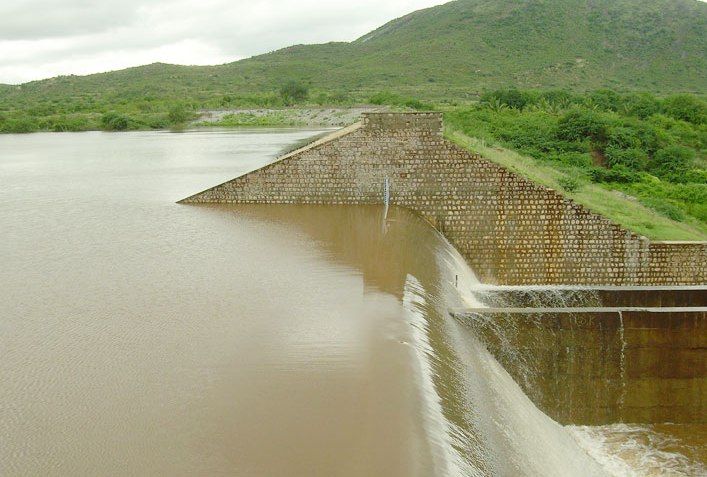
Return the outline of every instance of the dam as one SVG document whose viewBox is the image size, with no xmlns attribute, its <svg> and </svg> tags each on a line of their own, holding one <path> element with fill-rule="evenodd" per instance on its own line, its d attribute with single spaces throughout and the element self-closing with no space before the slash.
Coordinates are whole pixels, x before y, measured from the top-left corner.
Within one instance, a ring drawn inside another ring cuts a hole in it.
<svg viewBox="0 0 707 477">
<path fill-rule="evenodd" d="M 389 184 L 390 203 L 415 211 L 437 228 L 464 257 L 483 283 L 511 285 L 554 284 L 643 285 L 704 285 L 707 275 L 707 242 L 654 242 L 626 230 L 549 189 L 537 185 L 444 139 L 441 113 L 420 113 L 363 113 L 362 121 L 281 158 L 267 166 L 185 199 L 183 203 L 383 204 L 385 183 Z"/>
<path fill-rule="evenodd" d="M 441 113 L 419 113 L 365 113 L 361 122 L 332 134 L 259 169 L 180 201 L 187 204 L 383 205 L 399 206 L 413 211 L 438 230 L 461 255 L 480 282 L 469 289 L 477 306 L 449 310 L 450 315 L 474 334 L 545 414 L 565 425 L 583 425 L 680 423 L 705 428 L 707 412 L 707 290 L 705 286 L 707 249 L 706 242 L 656 242 L 635 234 L 552 191 L 444 140 Z"/>
</svg>

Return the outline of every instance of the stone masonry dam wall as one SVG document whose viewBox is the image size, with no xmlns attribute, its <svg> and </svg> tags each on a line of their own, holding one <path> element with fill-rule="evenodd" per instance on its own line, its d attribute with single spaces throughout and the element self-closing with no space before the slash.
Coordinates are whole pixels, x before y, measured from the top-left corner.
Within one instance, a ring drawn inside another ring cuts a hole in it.
<svg viewBox="0 0 707 477">
<path fill-rule="evenodd" d="M 443 138 L 442 115 L 438 113 L 369 113 L 363 115 L 362 123 L 349 127 L 260 169 L 183 200 L 184 203 L 286 203 L 309 204 L 383 204 L 385 178 L 390 182 L 390 203 L 415 210 L 435 226 L 464 256 L 481 281 L 496 284 L 687 285 L 705 283 L 707 242 L 654 242 L 628 231 L 551 190 L 536 184 L 490 161 L 466 151 Z"/>
</svg>

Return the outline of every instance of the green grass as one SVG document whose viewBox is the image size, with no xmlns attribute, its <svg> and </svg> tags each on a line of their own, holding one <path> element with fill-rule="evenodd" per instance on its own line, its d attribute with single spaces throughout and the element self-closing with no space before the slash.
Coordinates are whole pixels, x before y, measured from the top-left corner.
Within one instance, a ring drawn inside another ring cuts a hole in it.
<svg viewBox="0 0 707 477">
<path fill-rule="evenodd" d="M 216 127 L 264 127 L 287 126 L 300 126 L 304 125 L 302 122 L 283 112 L 275 111 L 260 115 L 246 112 L 229 114 L 225 115 L 218 121 L 197 123 L 197 126 Z"/>
<path fill-rule="evenodd" d="M 447 108 L 446 123 L 455 134 L 477 139 L 474 144 L 478 148 L 485 147 L 485 152 L 512 167 L 523 167 L 523 174 L 538 182 L 560 191 L 585 205 L 646 236 L 668 240 L 705 238 L 707 220 L 707 102 L 695 95 L 675 95 L 663 98 L 648 94 L 620 94 L 607 89 L 583 94 L 555 90 L 525 91 L 510 89 L 485 94 L 480 103 L 463 107 Z M 509 159 L 505 150 L 514 150 L 519 156 Z"/>
<path fill-rule="evenodd" d="M 625 228 L 655 240 L 679 240 L 684 241 L 707 240 L 707 224 L 691 217 L 684 222 L 674 221 L 643 205 L 635 198 L 599 184 L 585 183 L 576 191 L 570 192 L 563 190 L 561 183 L 563 179 L 568 178 L 568 174 L 540 161 L 499 146 L 490 146 L 485 140 L 471 137 L 449 126 L 445 132 L 446 137 L 457 144 L 503 166 L 508 169 L 539 184 L 558 191 L 565 196 L 595 212 L 607 217 Z"/>
</svg>

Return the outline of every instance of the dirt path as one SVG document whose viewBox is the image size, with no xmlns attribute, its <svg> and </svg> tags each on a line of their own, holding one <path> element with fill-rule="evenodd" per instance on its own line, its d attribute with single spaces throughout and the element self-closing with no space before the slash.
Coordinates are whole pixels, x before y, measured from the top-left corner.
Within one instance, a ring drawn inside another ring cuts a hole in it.
<svg viewBox="0 0 707 477">
<path fill-rule="evenodd" d="M 200 124 L 217 123 L 230 116 L 261 118 L 274 124 L 278 123 L 301 126 L 318 126 L 341 127 L 357 122 L 361 114 L 366 112 L 387 110 L 387 107 L 375 106 L 358 106 L 349 108 L 297 108 L 275 109 L 239 109 L 217 110 L 206 110 L 200 111 L 200 116 L 195 122 Z"/>
</svg>

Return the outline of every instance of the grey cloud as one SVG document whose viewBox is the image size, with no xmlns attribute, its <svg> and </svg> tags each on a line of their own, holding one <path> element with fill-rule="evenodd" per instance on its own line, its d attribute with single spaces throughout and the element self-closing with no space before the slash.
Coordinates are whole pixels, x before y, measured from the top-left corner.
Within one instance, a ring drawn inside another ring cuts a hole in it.
<svg viewBox="0 0 707 477">
<path fill-rule="evenodd" d="M 19 40 L 51 38 L 79 35 L 104 31 L 111 28 L 127 25 L 134 21 L 138 12 L 136 7 L 143 2 L 133 1 L 47 0 L 6 0 L 0 3 L 0 40 Z"/>
<path fill-rule="evenodd" d="M 159 61 L 185 64 L 232 61 L 281 48 L 293 44 L 352 40 L 390 19 L 417 9 L 443 3 L 438 0 L 360 0 L 355 2 L 345 0 L 174 0 L 0 0 L 0 82 L 16 83 L 61 74 L 96 72 Z M 185 51 L 181 55 L 179 46 L 186 43 Z"/>
</svg>

